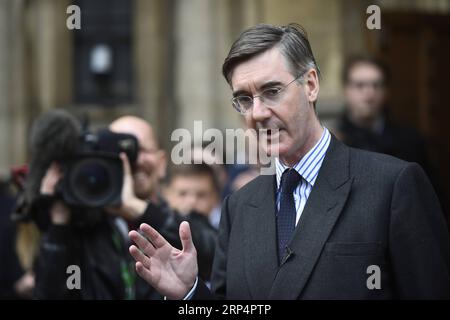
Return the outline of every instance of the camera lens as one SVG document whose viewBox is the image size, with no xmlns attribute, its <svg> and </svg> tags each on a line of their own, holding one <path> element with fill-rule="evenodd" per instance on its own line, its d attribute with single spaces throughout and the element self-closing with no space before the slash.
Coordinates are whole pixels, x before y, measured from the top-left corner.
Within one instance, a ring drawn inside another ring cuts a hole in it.
<svg viewBox="0 0 450 320">
<path fill-rule="evenodd" d="M 74 192 L 76 197 L 83 203 L 90 206 L 101 206 L 108 202 L 115 191 L 113 187 L 115 185 L 114 182 L 113 172 L 111 172 L 111 166 L 105 161 L 96 157 L 95 159 L 85 159 L 81 161 L 73 168 L 70 180 L 71 188 Z"/>
</svg>

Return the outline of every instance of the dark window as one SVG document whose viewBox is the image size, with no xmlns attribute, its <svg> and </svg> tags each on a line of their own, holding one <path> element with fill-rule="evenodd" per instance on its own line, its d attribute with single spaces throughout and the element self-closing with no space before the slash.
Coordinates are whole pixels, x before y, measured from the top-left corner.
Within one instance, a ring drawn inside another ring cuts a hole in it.
<svg viewBox="0 0 450 320">
<path fill-rule="evenodd" d="M 124 0 L 79 0 L 72 2 L 81 8 L 81 30 L 74 30 L 74 87 L 76 103 L 93 103 L 108 106 L 132 102 L 133 98 L 132 52 L 132 1 Z"/>
</svg>

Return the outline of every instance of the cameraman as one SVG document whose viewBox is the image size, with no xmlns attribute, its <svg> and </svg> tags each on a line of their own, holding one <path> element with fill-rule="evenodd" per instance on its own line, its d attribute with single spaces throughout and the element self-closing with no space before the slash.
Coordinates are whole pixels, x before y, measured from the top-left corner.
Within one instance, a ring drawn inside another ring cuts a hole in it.
<svg viewBox="0 0 450 320">
<path fill-rule="evenodd" d="M 121 216 L 129 222 L 133 228 L 138 228 L 141 223 L 148 223 L 161 232 L 172 245 L 181 249 L 182 247 L 179 235 L 179 224 L 184 220 L 189 221 L 192 232 L 193 240 L 197 245 L 197 254 L 198 260 L 204 262 L 199 267 L 199 271 L 208 281 L 214 255 L 217 234 L 215 229 L 208 223 L 199 218 L 199 214 L 193 211 L 186 215 L 182 215 L 170 209 L 166 201 L 162 196 L 161 181 L 166 175 L 167 164 L 166 153 L 159 148 L 156 136 L 151 126 L 143 119 L 132 116 L 124 116 L 114 121 L 109 128 L 112 132 L 130 134 L 136 137 L 139 143 L 139 155 L 133 168 L 131 171 L 127 158 L 123 157 L 125 172 L 124 186 L 122 192 L 123 205 L 119 208 L 107 208 L 108 212 Z"/>
<path fill-rule="evenodd" d="M 48 206 L 51 223 L 44 235 L 36 267 L 36 283 L 35 298 L 42 299 L 142 299 L 159 298 L 150 287 L 135 275 L 134 267 L 127 249 L 128 243 L 126 235 L 129 226 L 136 227 L 143 222 L 149 223 L 170 239 L 174 239 L 173 245 L 178 246 L 178 225 L 182 220 L 167 208 L 159 197 L 159 181 L 165 174 L 166 159 L 164 151 L 159 149 L 152 128 L 144 120 L 134 117 L 123 117 L 113 122 L 110 127 L 111 131 L 134 134 L 140 144 L 137 159 L 132 168 L 125 154 L 120 154 L 123 164 L 124 176 L 120 206 L 100 209 L 71 208 L 55 195 L 55 189 L 63 174 L 60 165 L 55 162 L 51 164 L 42 180 L 40 191 L 41 195 L 53 199 Z M 202 236 L 198 238 L 199 254 L 213 255 L 213 247 L 209 243 L 215 241 L 215 234 L 206 230 L 196 230 L 192 231 Z M 68 278 L 72 275 L 65 272 L 70 265 L 79 266 L 81 275 L 81 290 L 68 289 Z M 85 220 L 82 228 L 76 226 L 80 216 Z"/>
</svg>

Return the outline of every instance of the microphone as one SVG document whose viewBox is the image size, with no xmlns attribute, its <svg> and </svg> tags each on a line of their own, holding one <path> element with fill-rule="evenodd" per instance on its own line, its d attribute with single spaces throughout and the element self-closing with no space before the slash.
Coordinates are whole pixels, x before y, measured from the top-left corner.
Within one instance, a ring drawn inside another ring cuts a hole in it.
<svg viewBox="0 0 450 320">
<path fill-rule="evenodd" d="M 30 161 L 26 184 L 26 196 L 28 203 L 32 203 L 39 195 L 41 181 L 51 163 L 56 160 L 60 160 L 65 157 L 69 156 L 75 152 L 79 143 L 79 138 L 81 134 L 81 125 L 75 117 L 63 109 L 55 109 L 41 115 L 34 121 L 31 129 L 30 140 L 31 161 Z"/>
<path fill-rule="evenodd" d="M 286 253 L 283 258 L 281 262 L 280 266 L 284 265 L 289 259 L 295 255 L 295 252 L 288 246 L 286 246 Z"/>
</svg>

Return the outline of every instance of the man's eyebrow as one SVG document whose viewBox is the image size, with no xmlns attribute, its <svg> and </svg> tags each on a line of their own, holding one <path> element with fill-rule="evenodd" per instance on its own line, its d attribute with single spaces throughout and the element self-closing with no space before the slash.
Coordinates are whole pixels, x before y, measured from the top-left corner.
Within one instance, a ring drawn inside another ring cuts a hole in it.
<svg viewBox="0 0 450 320">
<path fill-rule="evenodd" d="M 263 89 L 271 88 L 277 86 L 283 85 L 283 83 L 279 81 L 270 81 L 264 84 L 260 87 L 260 90 L 265 90 Z"/>
<path fill-rule="evenodd" d="M 238 90 L 233 92 L 233 97 L 241 96 L 245 95 L 245 96 L 249 95 L 248 96 L 252 95 L 247 91 L 245 90 Z"/>
<path fill-rule="evenodd" d="M 273 80 L 275 81 L 270 81 L 265 83 L 261 86 L 260 86 L 258 90 L 260 91 L 264 90 L 268 88 L 273 88 L 271 87 L 283 85 L 283 83 L 279 81 L 277 81 Z M 248 91 L 244 90 L 238 90 L 233 92 L 233 97 L 244 95 L 248 95 L 251 96 L 251 95 Z"/>
<path fill-rule="evenodd" d="M 158 150 L 154 147 L 152 147 L 144 146 L 140 145 L 139 147 L 139 151 L 148 152 L 154 152 Z"/>
</svg>

